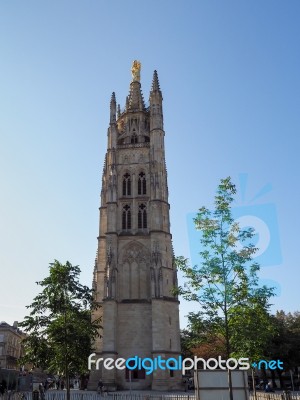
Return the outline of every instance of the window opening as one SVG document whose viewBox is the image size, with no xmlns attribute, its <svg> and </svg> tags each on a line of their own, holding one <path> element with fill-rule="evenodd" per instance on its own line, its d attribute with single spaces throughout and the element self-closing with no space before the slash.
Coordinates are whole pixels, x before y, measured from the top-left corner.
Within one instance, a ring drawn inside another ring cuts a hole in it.
<svg viewBox="0 0 300 400">
<path fill-rule="evenodd" d="M 138 216 L 138 227 L 139 229 L 143 229 L 147 228 L 147 215 L 146 206 L 144 204 L 140 204 L 142 205 L 139 205 Z"/>
<path fill-rule="evenodd" d="M 125 173 L 123 177 L 123 196 L 126 196 L 131 195 L 131 177 L 129 173 Z"/>
<path fill-rule="evenodd" d="M 146 193 L 146 177 L 144 172 L 142 172 L 139 174 L 138 181 L 138 195 L 145 195 Z"/>
<path fill-rule="evenodd" d="M 125 205 L 123 208 L 122 215 L 122 228 L 123 230 L 127 230 L 131 229 L 131 210 L 129 205 Z"/>
</svg>

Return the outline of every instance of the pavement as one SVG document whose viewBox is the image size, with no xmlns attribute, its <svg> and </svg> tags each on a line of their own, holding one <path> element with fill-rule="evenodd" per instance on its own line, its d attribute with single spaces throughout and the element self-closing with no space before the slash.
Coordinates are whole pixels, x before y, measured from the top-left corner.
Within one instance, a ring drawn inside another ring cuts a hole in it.
<svg viewBox="0 0 300 400">
<path fill-rule="evenodd" d="M 195 394 L 194 390 L 190 390 L 186 392 L 184 391 L 165 391 L 143 390 L 123 390 L 121 391 L 108 392 L 103 392 L 103 397 L 109 396 L 111 394 L 130 395 L 128 394 L 137 395 L 141 395 L 146 396 L 144 395 L 161 396 L 175 396 L 173 395 L 181 396 L 185 397 L 192 396 Z M 88 393 L 94 394 L 98 392 L 96 391 L 95 391 L 71 389 L 72 394 L 73 392 L 85 394 Z M 50 389 L 46 392 L 50 392 L 65 393 L 66 391 L 67 390 L 62 390 Z"/>
</svg>

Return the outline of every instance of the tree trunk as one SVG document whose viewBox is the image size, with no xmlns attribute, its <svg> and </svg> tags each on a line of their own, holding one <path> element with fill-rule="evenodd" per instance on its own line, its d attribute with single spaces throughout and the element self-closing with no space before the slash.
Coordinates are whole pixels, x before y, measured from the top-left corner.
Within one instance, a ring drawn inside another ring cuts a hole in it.
<svg viewBox="0 0 300 400">
<path fill-rule="evenodd" d="M 68 367 L 66 370 L 66 384 L 67 396 L 67 400 L 70 400 L 70 383 L 69 376 Z"/>
<path fill-rule="evenodd" d="M 254 369 L 252 367 L 251 371 L 252 379 L 252 385 L 254 397 L 255 400 L 257 400 L 256 389 L 256 385 L 254 373 Z"/>
<path fill-rule="evenodd" d="M 282 374 L 280 370 L 278 369 L 277 368 L 277 372 L 280 384 L 280 389 L 285 389 L 285 386 L 282 378 Z"/>
<path fill-rule="evenodd" d="M 224 279 L 225 294 L 224 311 L 225 333 L 226 339 L 225 337 L 226 343 L 226 351 L 227 361 L 230 357 L 230 340 L 229 325 L 227 311 L 227 298 L 226 279 Z M 229 400 L 233 400 L 233 396 L 232 379 L 231 371 L 228 367 L 228 376 L 229 396 Z M 223 260 L 223 264 L 224 266 L 224 262 Z"/>
<path fill-rule="evenodd" d="M 232 380 L 231 369 L 228 368 L 228 378 L 229 392 L 229 396 L 230 400 L 233 400 L 233 395 Z"/>
<path fill-rule="evenodd" d="M 271 370 L 271 374 L 272 384 L 274 389 L 278 387 L 277 386 L 275 379 L 275 371 L 273 370 Z"/>
</svg>

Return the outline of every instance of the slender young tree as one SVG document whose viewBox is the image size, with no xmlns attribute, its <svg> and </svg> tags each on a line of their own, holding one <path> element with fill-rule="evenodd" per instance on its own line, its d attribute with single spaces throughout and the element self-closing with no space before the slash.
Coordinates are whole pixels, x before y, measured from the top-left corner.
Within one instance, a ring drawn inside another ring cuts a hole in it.
<svg viewBox="0 0 300 400">
<path fill-rule="evenodd" d="M 92 290 L 79 283 L 80 269 L 67 261 L 65 265 L 56 260 L 50 266 L 50 274 L 42 281 L 36 283 L 43 288 L 42 292 L 35 297 L 31 305 L 26 307 L 32 310 L 20 325 L 28 335 L 24 342 L 25 352 L 22 362 L 30 363 L 50 372 L 63 374 L 66 380 L 67 399 L 70 400 L 70 389 L 69 378 L 71 373 L 82 373 L 86 371 L 88 357 L 92 350 L 92 342 L 98 334 L 99 320 L 91 321 L 91 311 L 98 306 L 94 301 Z"/>
<path fill-rule="evenodd" d="M 260 287 L 258 277 L 259 265 L 251 259 L 257 250 L 251 241 L 255 232 L 251 229 L 240 229 L 239 225 L 234 221 L 231 210 L 236 188 L 229 177 L 220 181 L 215 198 L 215 209 L 211 211 L 205 207 L 201 208 L 194 220 L 196 228 L 201 231 L 201 266 L 189 266 L 187 259 L 179 256 L 176 260 L 177 267 L 183 271 L 186 279 L 185 286 L 177 288 L 177 293 L 187 300 L 195 301 L 199 303 L 201 307 L 199 315 L 210 328 L 210 334 L 214 333 L 219 343 L 222 339 L 226 357 L 239 356 L 248 357 L 253 360 L 263 351 L 265 343 L 272 331 L 268 314 L 269 300 L 273 293 L 273 289 L 265 286 Z M 228 374 L 230 400 L 233 396 L 232 391 L 231 374 L 229 369 Z"/>
</svg>

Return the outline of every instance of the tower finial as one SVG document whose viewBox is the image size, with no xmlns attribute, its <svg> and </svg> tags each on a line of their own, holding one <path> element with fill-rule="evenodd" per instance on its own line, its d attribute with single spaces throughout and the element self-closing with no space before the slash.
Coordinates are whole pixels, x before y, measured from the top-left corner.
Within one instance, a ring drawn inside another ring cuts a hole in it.
<svg viewBox="0 0 300 400">
<path fill-rule="evenodd" d="M 132 74 L 132 82 L 136 81 L 140 82 L 140 78 L 141 64 L 138 60 L 134 60 L 132 66 L 131 70 Z"/>
</svg>

